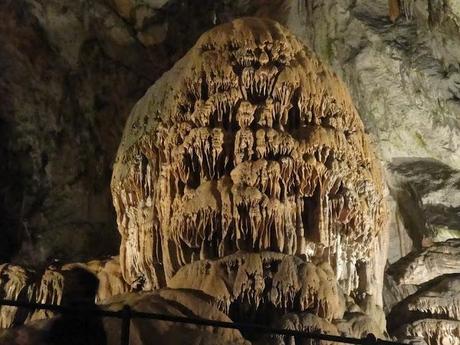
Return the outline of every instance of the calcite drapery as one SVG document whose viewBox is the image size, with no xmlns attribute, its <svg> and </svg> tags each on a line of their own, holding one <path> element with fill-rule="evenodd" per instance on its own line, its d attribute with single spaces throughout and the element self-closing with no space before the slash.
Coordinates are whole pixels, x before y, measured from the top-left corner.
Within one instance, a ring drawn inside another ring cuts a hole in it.
<svg viewBox="0 0 460 345">
<path fill-rule="evenodd" d="M 0 264 L 0 298 L 10 300 L 17 300 L 23 302 L 50 304 L 67 304 L 72 303 L 91 302 L 91 298 L 97 303 L 107 301 L 110 297 L 124 293 L 129 291 L 129 287 L 122 278 L 119 267 L 118 256 L 103 260 L 94 260 L 87 263 L 75 263 L 63 265 L 55 264 L 49 266 L 45 269 L 39 270 L 27 269 L 17 265 L 5 264 Z M 19 325 L 33 321 L 52 317 L 56 313 L 46 310 L 30 310 L 7 306 L 0 306 L 0 329 Z"/>
<path fill-rule="evenodd" d="M 122 242 L 120 252 L 122 272 L 127 282 L 133 286 L 148 290 L 165 286 L 181 267 L 197 260 L 221 258 L 241 250 L 260 252 L 270 251 L 299 256 L 309 260 L 328 260 L 346 294 L 369 294 L 378 296 L 382 278 L 374 274 L 372 254 L 378 246 L 385 245 L 381 235 L 384 221 L 383 186 L 381 174 L 358 115 L 342 82 L 290 33 L 276 22 L 246 17 L 215 28 L 202 36 L 189 53 L 158 81 L 136 105 L 127 123 L 114 167 L 112 190 Z"/>
<path fill-rule="evenodd" d="M 298 257 L 271 252 L 255 253 L 244 253 L 238 252 L 221 259 L 212 261 L 208 260 L 198 261 L 182 267 L 171 280 L 169 286 L 173 288 L 184 288 L 202 291 L 215 298 L 219 307 L 228 313 L 231 304 L 244 304 L 252 306 L 256 309 L 261 305 L 272 305 L 279 310 L 312 310 L 317 315 L 327 320 L 340 319 L 343 315 L 345 308 L 344 296 L 337 284 L 331 267 L 326 263 L 317 266 L 311 263 L 306 263 Z"/>
</svg>

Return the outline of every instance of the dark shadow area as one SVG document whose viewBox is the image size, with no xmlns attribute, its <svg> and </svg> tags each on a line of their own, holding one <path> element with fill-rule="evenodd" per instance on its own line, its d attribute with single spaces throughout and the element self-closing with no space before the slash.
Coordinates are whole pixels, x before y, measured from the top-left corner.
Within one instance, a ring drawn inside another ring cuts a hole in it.
<svg viewBox="0 0 460 345">
<path fill-rule="evenodd" d="M 447 227 L 451 229 L 457 229 L 460 233 L 460 207 L 452 207 L 441 204 L 429 204 L 424 206 L 424 210 L 427 218 L 430 223 L 437 226 L 443 226 Z"/>
<path fill-rule="evenodd" d="M 457 171 L 449 166 L 435 159 L 415 157 L 416 158 L 395 158 L 388 166 L 389 170 L 396 173 L 409 180 L 417 190 L 420 195 L 423 195 L 427 193 L 441 188 L 446 185 L 446 183 Z"/>
<path fill-rule="evenodd" d="M 20 223 L 21 197 L 23 194 L 23 187 L 19 170 L 17 165 L 13 164 L 12 153 L 8 150 L 9 138 L 9 134 L 11 130 L 11 126 L 5 121 L 0 118 L 0 138 L 2 138 L 0 145 L 0 158 L 1 162 L 0 167 L 0 234 L 1 239 L 0 244 L 0 262 L 8 262 L 19 249 L 20 237 L 20 233 L 19 229 Z"/>
<path fill-rule="evenodd" d="M 78 268 L 73 270 L 69 276 L 70 282 L 66 281 L 66 283 L 73 287 L 65 292 L 63 298 L 63 305 L 77 308 L 83 311 L 70 314 L 65 314 L 60 317 L 54 322 L 44 340 L 46 344 L 53 345 L 106 345 L 107 341 L 101 317 L 93 316 L 82 309 L 96 309 L 97 307 L 94 302 L 98 287 L 98 279 L 92 274 L 83 269 Z"/>
</svg>

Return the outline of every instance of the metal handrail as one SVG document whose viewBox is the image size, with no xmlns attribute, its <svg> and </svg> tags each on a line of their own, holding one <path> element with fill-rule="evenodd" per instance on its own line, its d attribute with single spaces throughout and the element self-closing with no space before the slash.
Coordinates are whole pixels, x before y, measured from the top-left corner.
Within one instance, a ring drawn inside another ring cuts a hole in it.
<svg viewBox="0 0 460 345">
<path fill-rule="evenodd" d="M 117 318 L 122 320 L 121 336 L 121 345 L 129 345 L 130 323 L 131 319 L 147 319 L 190 324 L 230 329 L 236 329 L 242 331 L 249 331 L 259 333 L 308 338 L 309 339 L 330 341 L 342 343 L 364 345 L 405 345 L 402 343 L 380 339 L 370 334 L 365 338 L 355 338 L 331 335 L 314 332 L 309 332 L 269 327 L 264 325 L 234 322 L 229 322 L 206 319 L 177 316 L 154 313 L 141 312 L 131 309 L 128 305 L 124 305 L 122 309 L 117 311 L 105 310 L 93 307 L 83 307 L 60 305 L 46 304 L 0 299 L 0 306 L 8 306 L 25 308 L 30 309 L 39 309 L 48 310 L 63 314 L 74 313 L 85 314 L 91 317 L 108 317 Z"/>
</svg>

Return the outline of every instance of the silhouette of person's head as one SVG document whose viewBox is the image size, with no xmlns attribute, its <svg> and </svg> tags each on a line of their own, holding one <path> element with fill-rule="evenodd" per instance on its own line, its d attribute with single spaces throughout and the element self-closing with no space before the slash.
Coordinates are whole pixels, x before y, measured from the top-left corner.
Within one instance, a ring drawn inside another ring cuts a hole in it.
<svg viewBox="0 0 460 345">
<path fill-rule="evenodd" d="M 99 285 L 99 282 L 96 276 L 92 273 L 82 268 L 77 267 L 71 270 L 63 272 L 65 279 L 65 284 L 62 299 L 62 304 L 94 304 L 95 298 L 96 297 Z"/>
<path fill-rule="evenodd" d="M 94 304 L 98 289 L 99 282 L 96 276 L 92 273 L 82 268 L 77 267 L 63 273 L 65 277 L 65 283 L 62 300 L 62 304 L 65 305 L 83 309 L 72 313 L 66 313 L 60 316 L 54 323 L 49 332 L 48 341 L 50 345 L 58 344 L 77 345 L 102 345 L 106 343 L 106 339 L 103 324 L 100 318 L 88 311 L 83 311 L 84 308 L 95 309 L 96 307 Z"/>
</svg>

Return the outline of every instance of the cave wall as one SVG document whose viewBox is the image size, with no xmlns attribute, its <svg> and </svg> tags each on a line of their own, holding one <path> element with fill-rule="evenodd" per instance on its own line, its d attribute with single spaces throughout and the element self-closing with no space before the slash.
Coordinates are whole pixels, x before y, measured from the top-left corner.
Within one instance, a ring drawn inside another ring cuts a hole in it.
<svg viewBox="0 0 460 345">
<path fill-rule="evenodd" d="M 418 290 L 420 295 L 431 288 L 423 283 L 408 282 L 403 288 L 394 285 L 406 266 L 430 255 L 434 242 L 445 242 L 444 248 L 456 248 L 455 242 L 445 240 L 460 237 L 460 100 L 460 7 L 455 0 L 352 1 L 348 0 L 202 1 L 194 0 L 100 0 L 78 1 L 10 0 L 0 3 L 0 40 L 1 44 L 0 111 L 1 163 L 0 168 L 0 260 L 28 264 L 43 264 L 53 257 L 67 261 L 81 261 L 118 252 L 119 239 L 109 187 L 113 161 L 129 111 L 146 90 L 189 49 L 203 32 L 216 25 L 244 15 L 268 16 L 287 26 L 345 81 L 385 169 L 390 195 L 390 236 L 389 261 L 397 277 L 387 276 L 386 308 Z M 438 270 L 433 279 L 441 279 L 455 272 Z M 442 249 L 441 253 L 455 253 L 452 249 Z M 416 254 L 406 257 L 414 249 Z"/>
<path fill-rule="evenodd" d="M 119 239 L 109 188 L 113 160 L 125 122 L 131 108 L 151 84 L 194 43 L 200 34 L 214 24 L 215 2 L 200 2 L 200 6 L 194 6 L 193 1 L 181 2 L 154 1 L 148 2 L 110 1 L 2 1 L 0 5 L 1 25 L 0 29 L 2 74 L 0 80 L 0 94 L 2 106 L 0 112 L 1 155 L 0 178 L 0 229 L 2 236 L 0 243 L 0 260 L 24 263 L 44 263 L 50 258 L 58 258 L 66 261 L 87 259 L 117 252 Z"/>
<path fill-rule="evenodd" d="M 100 254 L 113 253 L 118 241 L 108 187 L 114 155 L 127 114 L 134 103 L 156 79 L 192 45 L 200 34 L 216 24 L 247 14 L 272 17 L 291 29 L 339 74 L 347 84 L 368 131 L 379 148 L 381 160 L 387 164 L 389 186 L 394 200 L 394 234 L 402 240 L 398 249 L 392 248 L 393 261 L 409 251 L 412 245 L 419 248 L 424 238 L 444 239 L 458 236 L 460 200 L 450 191 L 459 189 L 459 66 L 460 44 L 458 34 L 459 7 L 446 0 L 440 15 L 434 19 L 426 1 L 406 1 L 399 18 L 390 21 L 388 1 L 304 1 L 273 1 L 201 2 L 199 7 L 192 1 L 24 1 L 2 1 L 2 94 L 0 131 L 2 135 L 1 199 L 3 244 L 2 260 L 45 260 L 49 257 L 76 259 L 93 257 L 99 240 L 103 239 L 107 244 Z M 75 241 L 71 249 L 66 244 L 71 237 Z"/>
</svg>

